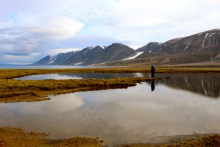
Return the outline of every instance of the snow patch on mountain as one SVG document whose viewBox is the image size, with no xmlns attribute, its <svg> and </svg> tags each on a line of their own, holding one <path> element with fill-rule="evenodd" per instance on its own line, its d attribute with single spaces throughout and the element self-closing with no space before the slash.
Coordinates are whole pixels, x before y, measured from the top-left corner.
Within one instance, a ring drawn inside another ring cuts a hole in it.
<svg viewBox="0 0 220 147">
<path fill-rule="evenodd" d="M 57 57 L 57 55 L 53 56 L 50 56 L 49 63 L 50 64 L 54 63 Z"/>
<path fill-rule="evenodd" d="M 80 65 L 84 63 L 85 62 L 81 62 L 74 64 L 75 65 Z"/>
<path fill-rule="evenodd" d="M 134 59 L 143 53 L 144 52 L 138 52 L 137 54 L 131 57 L 129 57 L 122 60 L 129 60 Z"/>
<path fill-rule="evenodd" d="M 206 33 L 206 35 L 203 41 L 202 46 L 203 48 L 204 46 L 204 44 L 206 39 L 209 34 L 210 33 Z"/>
<path fill-rule="evenodd" d="M 184 52 L 188 49 L 189 45 L 185 46 L 187 47 L 181 52 Z"/>
</svg>

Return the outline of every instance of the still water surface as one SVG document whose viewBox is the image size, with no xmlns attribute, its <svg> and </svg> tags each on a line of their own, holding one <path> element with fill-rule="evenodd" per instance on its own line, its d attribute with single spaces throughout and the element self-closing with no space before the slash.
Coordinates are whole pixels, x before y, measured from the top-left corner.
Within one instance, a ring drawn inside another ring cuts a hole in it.
<svg viewBox="0 0 220 147">
<path fill-rule="evenodd" d="M 48 74 L 34 75 L 26 76 L 18 78 L 16 78 L 14 79 L 21 80 L 38 80 L 53 79 L 57 80 L 68 79 L 90 79 L 88 78 L 103 79 L 115 78 L 126 77 L 150 77 L 150 74 L 146 73 L 145 74 L 143 73 L 61 73 L 57 74 Z"/>
<path fill-rule="evenodd" d="M 108 67 L 106 68 L 111 68 L 111 66 L 80 66 L 68 65 L 70 66 L 66 65 L 1 65 L 0 63 L 0 69 L 64 69 L 79 68 L 103 68 Z"/>
<path fill-rule="evenodd" d="M 21 127 L 28 131 L 41 132 L 45 132 L 50 133 L 50 137 L 54 139 L 63 138 L 67 138 L 75 136 L 96 137 L 103 139 L 107 145 L 126 143 L 136 143 L 145 142 L 157 136 L 185 135 L 195 133 L 220 133 L 220 81 L 220 74 L 172 74 L 170 75 L 157 75 L 171 78 L 168 80 L 158 81 L 139 84 L 137 86 L 124 89 L 104 90 L 100 91 L 80 92 L 55 96 L 49 96 L 51 100 L 42 102 L 24 103 L 18 103 L 0 104 L 0 124 L 4 126 Z"/>
</svg>

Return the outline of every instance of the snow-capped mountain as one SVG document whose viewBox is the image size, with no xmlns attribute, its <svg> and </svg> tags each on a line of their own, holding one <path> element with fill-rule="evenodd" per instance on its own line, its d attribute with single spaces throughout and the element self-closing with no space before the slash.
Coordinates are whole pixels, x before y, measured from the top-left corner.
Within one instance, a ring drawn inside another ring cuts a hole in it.
<svg viewBox="0 0 220 147">
<path fill-rule="evenodd" d="M 86 61 L 92 58 L 99 52 L 102 50 L 104 50 L 105 47 L 95 46 L 97 47 L 89 47 L 85 48 L 80 51 L 74 51 L 65 53 L 61 53 L 57 55 L 53 56 L 47 56 L 35 63 L 33 64 L 36 65 L 78 65 L 82 64 Z"/>
<path fill-rule="evenodd" d="M 121 60 L 127 57 L 129 57 L 136 54 L 135 50 L 125 45 L 117 43 L 115 43 L 107 47 L 103 46 L 89 47 L 83 49 L 79 51 L 74 51 L 66 53 L 62 53 L 54 56 L 47 56 L 35 63 L 33 64 L 36 65 L 84 65 L 97 64 L 105 62 L 113 61 L 117 60 Z"/>
<path fill-rule="evenodd" d="M 42 59 L 33 65 L 87 65 L 104 63 L 108 63 L 114 61 L 114 64 L 108 64 L 111 65 L 124 65 L 123 62 L 126 62 L 127 66 L 127 60 L 133 60 L 128 63 L 130 64 L 139 64 L 146 61 L 149 63 L 149 57 L 159 57 L 155 63 L 160 62 L 160 64 L 173 64 L 188 63 L 203 62 L 220 60 L 220 29 L 215 29 L 204 32 L 198 33 L 190 36 L 179 38 L 173 39 L 161 44 L 157 42 L 151 42 L 144 46 L 136 50 L 133 49 L 125 45 L 118 43 L 113 43 L 112 45 L 105 47 L 99 46 L 93 47 L 89 47 L 85 48 L 80 51 L 74 51 L 66 53 L 62 53 L 54 56 L 47 56 Z M 140 60 L 140 58 L 145 58 L 144 60 Z"/>
<path fill-rule="evenodd" d="M 152 54 L 146 52 L 139 56 L 140 58 L 147 57 L 154 55 L 160 55 L 179 54 L 196 53 L 200 53 L 210 51 L 219 51 L 220 49 L 220 29 L 214 29 L 208 31 L 195 34 L 190 36 L 179 38 L 173 39 L 161 44 L 151 51 Z"/>
</svg>

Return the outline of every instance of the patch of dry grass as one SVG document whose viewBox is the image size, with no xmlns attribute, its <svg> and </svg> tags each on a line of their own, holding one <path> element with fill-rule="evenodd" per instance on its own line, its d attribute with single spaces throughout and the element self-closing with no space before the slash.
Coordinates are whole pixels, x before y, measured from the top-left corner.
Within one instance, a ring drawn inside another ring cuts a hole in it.
<svg viewBox="0 0 220 147">
<path fill-rule="evenodd" d="M 216 134 L 211 135 L 213 134 L 199 135 L 200 134 L 196 135 L 192 135 L 184 136 L 184 137 L 180 139 L 179 136 L 172 136 L 172 140 L 167 140 L 167 141 L 163 143 L 151 144 L 128 144 L 118 146 L 120 147 L 220 147 L 220 135 Z"/>
<path fill-rule="evenodd" d="M 122 88 L 126 88 L 130 86 L 135 86 L 137 82 L 138 83 L 146 81 L 150 81 L 160 79 L 158 78 L 153 78 L 155 79 L 149 78 L 115 78 L 111 79 L 82 79 L 60 80 L 29 80 L 21 81 L 23 80 L 5 79 L 0 79 L 0 102 L 8 102 L 37 101 L 48 100 L 48 98 L 44 98 L 48 95 L 57 94 L 61 94 L 79 91 L 98 90 L 107 89 Z"/>
<path fill-rule="evenodd" d="M 0 147 L 100 147 L 103 140 L 98 140 L 96 137 L 95 139 L 91 138 L 79 137 L 74 137 L 69 139 L 57 140 L 51 140 L 47 138 L 48 134 L 42 133 L 26 132 L 24 131 L 20 128 L 0 127 Z"/>
<path fill-rule="evenodd" d="M 122 67 L 120 68 L 96 68 L 76 69 L 0 69 L 0 79 L 10 79 L 24 76 L 33 75 L 45 74 L 60 73 L 149 73 L 150 71 L 150 67 L 142 68 L 132 68 Z M 220 68 L 214 68 L 200 67 L 194 68 L 196 67 L 188 68 L 182 68 L 184 67 L 175 68 L 167 67 L 169 68 L 157 67 L 156 68 L 156 73 L 210 73 L 208 72 L 216 73 L 216 72 L 220 73 Z"/>
<path fill-rule="evenodd" d="M 153 78 L 155 79 L 147 78 L 123 78 L 101 79 L 88 79 L 54 80 L 16 80 L 12 78 L 24 76 L 41 74 L 62 73 L 138 73 L 136 72 L 142 73 L 146 73 L 150 72 L 150 68 L 140 68 L 142 69 L 136 68 L 99 68 L 97 69 L 0 69 L 0 102 L 8 102 L 37 101 L 48 100 L 48 98 L 44 98 L 48 95 L 55 94 L 61 94 L 79 91 L 96 90 L 115 88 L 126 88 L 130 86 L 134 86 L 138 83 L 146 81 L 159 80 L 161 78 Z M 213 73 L 220 72 L 220 69 L 216 68 L 156 68 L 156 73 Z"/>
<path fill-rule="evenodd" d="M 73 137 L 73 138 L 57 140 L 52 140 L 48 139 L 48 134 L 42 133 L 26 132 L 21 129 L 22 128 L 1 127 L 0 125 L 0 147 L 17 147 L 15 146 L 24 147 L 34 146 L 43 147 L 101 147 L 104 141 L 97 138 Z M 161 143 L 151 144 L 150 143 L 144 144 L 129 144 L 117 145 L 117 147 L 183 147 L 181 146 L 188 147 L 194 146 L 197 147 L 220 147 L 220 135 L 216 134 L 210 134 L 204 135 L 194 134 L 196 135 L 178 136 L 172 136 L 172 140 L 168 138 Z"/>
</svg>

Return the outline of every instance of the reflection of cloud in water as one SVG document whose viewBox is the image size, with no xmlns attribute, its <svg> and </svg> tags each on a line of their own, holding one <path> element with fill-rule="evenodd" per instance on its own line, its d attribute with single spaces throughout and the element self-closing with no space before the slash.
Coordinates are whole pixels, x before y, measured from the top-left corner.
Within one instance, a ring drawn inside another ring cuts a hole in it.
<svg viewBox="0 0 220 147">
<path fill-rule="evenodd" d="M 33 75 L 17 78 L 14 79 L 25 80 L 36 80 L 51 79 L 60 79 L 58 80 L 67 79 L 83 79 L 79 76 L 71 75 L 71 76 L 67 74 L 44 74 L 40 75 Z"/>
<path fill-rule="evenodd" d="M 66 94 L 66 97 L 68 97 L 64 99 L 60 98 L 53 98 L 56 97 L 57 96 L 48 96 L 54 99 L 50 102 L 51 107 L 50 107 L 45 108 L 50 111 L 57 112 L 62 112 L 62 113 L 75 110 L 83 106 L 84 104 L 83 100 L 81 98 L 74 94 L 75 95 L 71 94 Z M 60 109 L 57 109 L 58 108 Z"/>
<path fill-rule="evenodd" d="M 146 77 L 146 74 L 140 73 L 134 73 L 135 75 L 135 77 Z"/>
<path fill-rule="evenodd" d="M 116 78 L 123 77 L 148 77 L 148 74 L 140 73 L 60 73 L 58 74 L 47 74 L 37 75 L 33 75 L 17 78 L 15 79 L 26 80 L 34 80 L 51 79 L 87 79 L 91 78 L 102 79 Z"/>
<path fill-rule="evenodd" d="M 43 113 L 53 114 L 53 112 L 56 116 L 56 113 L 63 113 L 76 110 L 77 109 L 84 105 L 84 103 L 81 98 L 77 97 L 76 95 L 70 94 L 66 94 L 67 96 L 65 100 L 61 98 L 59 98 L 51 99 L 50 101 L 46 101 L 43 103 L 35 102 L 37 103 L 27 103 L 29 104 L 24 103 L 20 103 L 20 106 L 24 106 L 26 108 L 22 109 L 19 109 L 19 103 L 18 105 L 14 104 L 14 105 L 12 108 L 14 112 L 19 110 L 19 113 L 23 115 L 27 115 L 31 113 L 32 114 L 36 114 L 42 113 L 42 109 L 44 111 Z M 52 98 L 56 96 L 50 96 Z"/>
<path fill-rule="evenodd" d="M 1 104 L 0 105 L 0 112 L 3 112 L 1 116 L 0 123 L 6 125 L 19 126 L 31 131 L 42 131 L 51 133 L 52 137 L 57 138 L 77 136 L 100 137 L 104 139 L 106 143 L 138 142 L 147 141 L 146 138 L 154 136 L 172 135 L 199 133 L 220 133 L 220 120 L 219 116 L 220 112 L 220 101 L 215 99 L 208 99 L 200 95 L 198 95 L 188 92 L 172 89 L 162 85 L 157 85 L 156 90 L 152 93 L 149 84 L 140 84 L 135 87 L 131 87 L 127 89 L 109 90 L 86 92 L 80 92 L 73 94 L 60 95 L 48 101 L 36 103 Z M 6 123 L 4 120 L 5 118 L 10 118 Z M 14 115 L 14 111 L 16 111 L 17 115 Z"/>
</svg>

